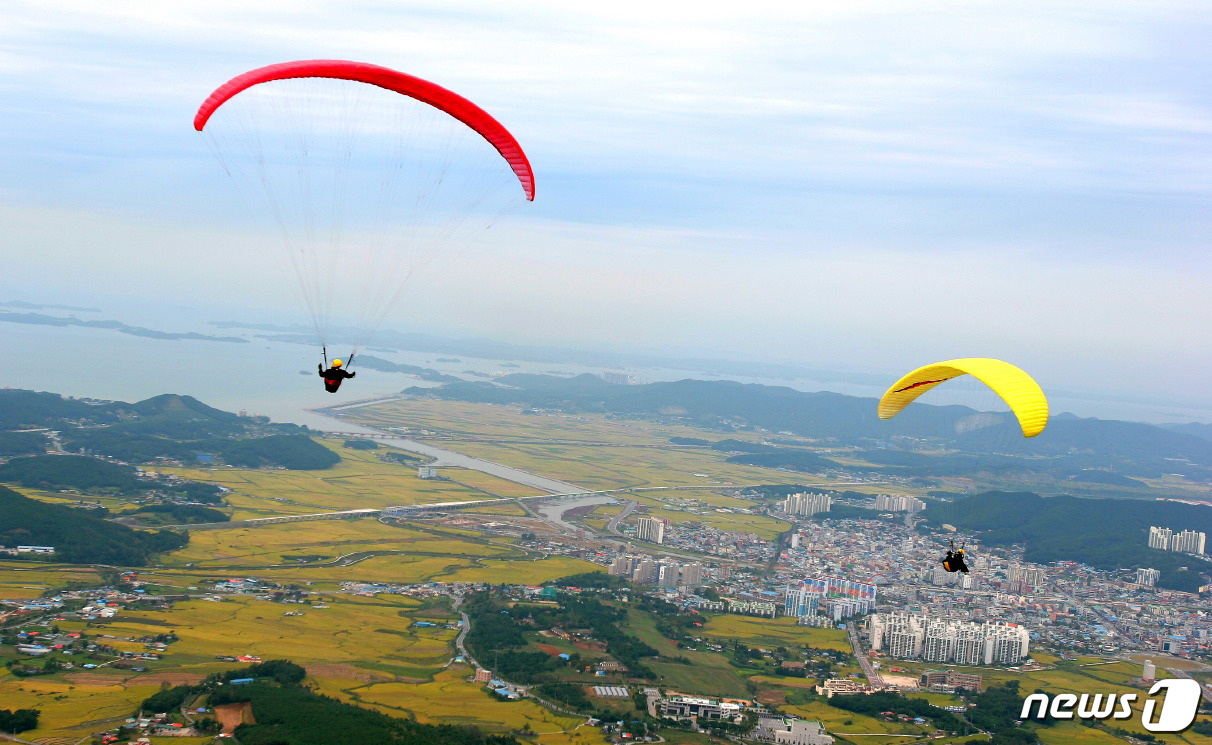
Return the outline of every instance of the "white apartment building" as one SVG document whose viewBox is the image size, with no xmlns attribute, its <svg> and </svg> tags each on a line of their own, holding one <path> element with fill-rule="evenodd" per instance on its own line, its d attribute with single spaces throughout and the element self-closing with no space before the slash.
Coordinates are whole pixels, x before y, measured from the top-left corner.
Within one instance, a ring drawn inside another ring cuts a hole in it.
<svg viewBox="0 0 1212 745">
<path fill-rule="evenodd" d="M 787 719 L 779 717 L 759 717 L 758 726 L 750 735 L 759 741 L 772 742 L 778 745 L 832 745 L 834 738 L 824 732 L 822 724 L 818 721 L 795 719 Z"/>
<path fill-rule="evenodd" d="M 925 502 L 917 498 L 907 495 L 878 494 L 875 498 L 874 506 L 876 510 L 889 511 L 898 512 L 896 511 L 918 512 L 924 510 L 926 506 Z"/>
<path fill-rule="evenodd" d="M 663 543 L 665 528 L 665 522 L 663 519 L 654 517 L 642 517 L 637 520 L 637 536 L 638 540 L 659 544 Z"/>
<path fill-rule="evenodd" d="M 1160 571 L 1152 568 L 1139 568 L 1136 570 L 1135 583 L 1148 586 L 1154 586 L 1160 577 Z"/>
<path fill-rule="evenodd" d="M 1017 565 L 1010 565 L 1007 570 L 1007 579 L 1012 583 L 1018 582 L 1035 589 L 1046 584 L 1047 578 L 1044 568 L 1040 567 Z"/>
<path fill-rule="evenodd" d="M 1171 537 L 1172 533 L 1170 529 L 1161 527 L 1151 526 L 1149 534 L 1148 547 L 1165 550 L 1170 550 Z"/>
<path fill-rule="evenodd" d="M 783 503 L 783 511 L 791 515 L 811 515 L 820 512 L 829 512 L 831 505 L 831 496 L 821 493 L 798 493 L 787 496 Z"/>
<path fill-rule="evenodd" d="M 1186 530 L 1175 532 L 1168 528 L 1151 526 L 1149 534 L 1148 543 L 1150 548 L 1201 555 L 1205 554 L 1206 534 L 1192 530 Z"/>
<path fill-rule="evenodd" d="M 1185 530 L 1178 533 L 1172 534 L 1170 551 L 1182 552 L 1192 554 L 1203 555 L 1205 551 L 1206 533 L 1198 532 L 1191 530 Z"/>
<path fill-rule="evenodd" d="M 625 577 L 640 584 L 655 584 L 665 587 L 689 586 L 696 587 L 702 585 L 704 572 L 702 564 L 697 562 L 685 564 L 664 560 L 658 561 L 649 556 L 641 555 L 626 555 L 613 558 L 608 570 L 610 575 Z"/>
<path fill-rule="evenodd" d="M 916 614 L 897 612 L 888 614 L 874 614 L 868 619 L 867 626 L 873 650 L 883 652 L 893 658 L 920 658 L 926 661 L 967 665 L 1016 664 L 1028 656 L 1029 635 L 1025 627 L 1009 623 L 979 623 L 949 619 L 934 619 Z"/>
</svg>

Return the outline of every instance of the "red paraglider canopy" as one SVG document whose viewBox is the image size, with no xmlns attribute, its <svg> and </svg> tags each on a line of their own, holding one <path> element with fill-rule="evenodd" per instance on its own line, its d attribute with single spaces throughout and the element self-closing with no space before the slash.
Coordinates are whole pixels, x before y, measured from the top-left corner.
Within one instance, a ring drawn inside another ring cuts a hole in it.
<svg viewBox="0 0 1212 745">
<path fill-rule="evenodd" d="M 211 115 L 226 101 L 249 87 L 269 81 L 311 77 L 342 79 L 370 84 L 411 97 L 445 112 L 474 130 L 493 146 L 507 160 L 520 182 L 529 201 L 534 200 L 534 180 L 529 161 L 515 138 L 502 124 L 473 102 L 449 90 L 428 81 L 378 65 L 338 60 L 303 60 L 270 65 L 237 76 L 215 90 L 201 105 L 194 119 L 195 130 L 202 131 Z"/>
</svg>

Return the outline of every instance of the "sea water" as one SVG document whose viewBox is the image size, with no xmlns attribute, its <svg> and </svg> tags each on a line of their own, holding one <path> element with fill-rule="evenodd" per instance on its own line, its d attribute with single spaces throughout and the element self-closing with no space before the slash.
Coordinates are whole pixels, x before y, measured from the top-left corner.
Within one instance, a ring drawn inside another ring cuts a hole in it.
<svg viewBox="0 0 1212 745">
<path fill-rule="evenodd" d="M 268 416 L 275 421 L 299 423 L 321 429 L 348 429 L 328 418 L 312 414 L 309 410 L 398 393 L 406 388 L 436 385 L 410 375 L 360 368 L 354 360 L 355 379 L 347 381 L 336 395 L 325 392 L 315 370 L 322 356 L 318 346 L 269 340 L 265 331 L 197 327 L 199 334 L 241 337 L 245 342 L 148 338 L 100 328 L 0 323 L 0 346 L 9 355 L 0 372 L 0 387 L 40 390 L 70 396 L 134 402 L 165 393 L 188 395 L 218 409 Z M 580 364 L 479 358 L 433 352 L 396 351 L 372 348 L 359 352 L 476 381 L 517 372 L 571 375 L 602 372 L 602 368 Z M 1082 416 L 1165 423 L 1170 422 L 1212 421 L 1212 406 L 1117 399 L 1113 393 L 1049 394 L 1052 413 L 1067 411 Z M 741 382 L 785 386 L 804 391 L 830 391 L 875 399 L 885 391 L 882 386 L 814 380 L 810 378 L 780 379 L 728 376 Z M 700 371 L 652 367 L 632 370 L 636 380 L 647 383 L 687 379 L 722 379 Z M 952 403 L 941 388 L 931 392 L 933 403 Z M 334 349 L 331 354 L 344 356 L 348 350 Z"/>
</svg>

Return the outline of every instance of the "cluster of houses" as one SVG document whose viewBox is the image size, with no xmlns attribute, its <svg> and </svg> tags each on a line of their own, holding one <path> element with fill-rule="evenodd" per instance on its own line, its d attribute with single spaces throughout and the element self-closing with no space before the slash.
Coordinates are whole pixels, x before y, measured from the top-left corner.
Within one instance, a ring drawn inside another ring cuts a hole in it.
<svg viewBox="0 0 1212 745">
<path fill-rule="evenodd" d="M 56 553 L 55 547 L 50 546 L 19 545 L 14 547 L 8 547 L 0 546 L 0 555 L 20 556 L 24 554 L 43 555 L 48 555 Z"/>
</svg>

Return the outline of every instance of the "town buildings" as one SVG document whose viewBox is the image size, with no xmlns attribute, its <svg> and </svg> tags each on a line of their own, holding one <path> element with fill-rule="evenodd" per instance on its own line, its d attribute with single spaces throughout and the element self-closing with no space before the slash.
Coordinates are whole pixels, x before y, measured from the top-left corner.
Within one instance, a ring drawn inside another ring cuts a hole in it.
<svg viewBox="0 0 1212 745">
<path fill-rule="evenodd" d="M 983 680 L 982 675 L 963 673 L 952 670 L 944 671 L 929 671 L 921 675 L 921 686 L 933 690 L 950 692 L 958 688 L 963 688 L 968 691 L 983 691 Z"/>
</svg>

